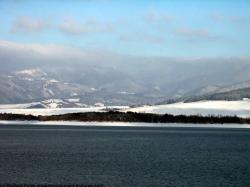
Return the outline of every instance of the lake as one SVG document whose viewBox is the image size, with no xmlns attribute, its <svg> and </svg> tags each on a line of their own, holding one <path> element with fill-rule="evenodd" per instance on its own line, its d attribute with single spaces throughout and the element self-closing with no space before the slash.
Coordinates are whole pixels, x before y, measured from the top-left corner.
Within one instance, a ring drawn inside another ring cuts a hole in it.
<svg viewBox="0 0 250 187">
<path fill-rule="evenodd" d="M 250 186 L 250 129 L 228 128 L 170 127 L 161 127 L 91 126 L 70 126 L 36 125 L 0 125 L 0 184 L 7 183 L 50 184 L 102 184 L 105 186 L 212 186 Z"/>
</svg>

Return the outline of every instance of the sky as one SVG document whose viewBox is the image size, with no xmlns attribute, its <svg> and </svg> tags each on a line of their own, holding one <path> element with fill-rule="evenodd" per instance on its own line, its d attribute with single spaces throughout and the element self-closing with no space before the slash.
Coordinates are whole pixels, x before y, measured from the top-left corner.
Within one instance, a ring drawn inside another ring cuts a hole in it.
<svg viewBox="0 0 250 187">
<path fill-rule="evenodd" d="M 0 0 L 0 45 L 6 47 L 27 45 L 34 46 L 49 46 L 53 45 L 80 49 L 87 51 L 99 51 L 138 56 L 188 57 L 194 58 L 207 57 L 250 57 L 250 0 L 211 0 L 207 1 L 197 0 L 121 0 L 46 0 Z"/>
</svg>

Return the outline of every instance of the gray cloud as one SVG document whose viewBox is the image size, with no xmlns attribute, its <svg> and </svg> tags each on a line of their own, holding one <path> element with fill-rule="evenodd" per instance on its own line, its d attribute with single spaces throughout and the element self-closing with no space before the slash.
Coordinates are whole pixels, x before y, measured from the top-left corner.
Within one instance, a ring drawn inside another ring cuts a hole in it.
<svg viewBox="0 0 250 187">
<path fill-rule="evenodd" d="M 30 18 L 31 17 L 22 16 L 24 17 L 20 17 L 13 22 L 11 30 L 12 33 L 37 33 L 49 28 L 55 30 L 57 30 L 65 34 L 75 35 L 79 35 L 88 33 L 107 32 L 112 32 L 114 29 L 114 24 L 113 24 L 109 22 L 101 22 L 99 21 L 95 18 L 94 17 L 86 19 L 86 20 L 81 22 L 77 21 L 72 17 L 68 17 L 64 19 L 61 23 L 57 24 L 52 21 Z"/>
<path fill-rule="evenodd" d="M 62 32 L 66 34 L 78 35 L 81 34 L 99 32 L 112 32 L 113 30 L 113 25 L 110 23 L 105 23 L 97 21 L 95 18 L 90 18 L 84 22 L 78 22 L 71 17 L 67 17 L 69 18 L 64 19 L 63 23 L 58 26 L 58 29 Z"/>
<path fill-rule="evenodd" d="M 0 64 L 1 68 L 0 71 L 6 69 L 14 69 L 32 67 L 42 67 L 47 66 L 45 67 L 58 66 L 56 67 L 65 66 L 73 66 L 77 64 L 85 64 L 85 65 L 89 63 L 93 65 L 97 64 L 101 66 L 104 60 L 106 60 L 110 63 L 116 61 L 119 55 L 114 54 L 110 52 L 106 52 L 105 50 L 99 51 L 101 50 L 93 50 L 85 49 L 63 45 L 51 44 L 27 43 L 21 43 L 8 41 L 4 40 L 0 40 L 0 60 L 1 58 Z"/>
<path fill-rule="evenodd" d="M 55 59 L 59 60 L 72 59 L 77 59 L 81 60 L 85 58 L 86 58 L 86 52 L 83 51 L 78 48 L 70 47 L 62 45 L 50 44 L 43 44 L 25 43 L 9 42 L 11 41 L 0 40 L 0 48 L 2 52 L 4 51 L 7 53 L 15 53 L 19 56 L 18 54 L 22 54 L 24 56 L 32 58 L 48 59 L 52 60 Z"/>
<path fill-rule="evenodd" d="M 49 27 L 49 23 L 44 20 L 40 20 L 32 19 L 33 18 L 23 16 L 23 17 L 18 18 L 13 24 L 11 30 L 11 32 L 26 32 L 30 33 L 43 31 L 45 29 Z"/>
<path fill-rule="evenodd" d="M 2 69 L 4 67 L 3 63 L 8 66 L 12 62 L 16 64 L 21 66 L 27 64 L 25 63 L 31 64 L 46 65 L 50 64 L 50 65 L 59 63 L 62 65 L 66 63 L 73 65 L 75 63 L 87 63 L 89 62 L 100 65 L 106 61 L 108 63 L 116 63 L 123 62 L 126 64 L 132 62 L 131 67 L 136 62 L 141 62 L 149 60 L 151 62 L 158 62 L 189 63 L 193 62 L 197 63 L 206 61 L 210 61 L 221 62 L 225 60 L 233 62 L 234 61 L 250 61 L 250 57 L 242 58 L 219 58 L 221 59 L 213 58 L 192 58 L 168 57 L 154 58 L 136 57 L 134 56 L 117 54 L 105 51 L 106 50 L 90 50 L 62 45 L 50 44 L 24 43 L 13 42 L 4 40 L 0 40 L 0 64 Z"/>
</svg>

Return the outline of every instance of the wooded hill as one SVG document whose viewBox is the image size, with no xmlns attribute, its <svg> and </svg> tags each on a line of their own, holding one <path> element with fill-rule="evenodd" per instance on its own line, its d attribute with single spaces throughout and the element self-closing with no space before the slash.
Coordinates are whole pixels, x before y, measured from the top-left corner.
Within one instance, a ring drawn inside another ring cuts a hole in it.
<svg viewBox="0 0 250 187">
<path fill-rule="evenodd" d="M 26 120 L 30 121 L 34 120 L 39 121 L 68 121 L 97 122 L 136 122 L 159 123 L 191 123 L 218 124 L 229 123 L 246 124 L 250 124 L 250 118 L 242 118 L 235 116 L 208 116 L 192 115 L 188 116 L 184 115 L 176 115 L 164 114 L 164 115 L 148 113 L 142 113 L 126 112 L 128 113 L 109 111 L 111 112 L 96 112 L 78 113 L 60 114 L 62 115 L 38 116 L 18 114 L 0 114 L 0 120 Z"/>
</svg>

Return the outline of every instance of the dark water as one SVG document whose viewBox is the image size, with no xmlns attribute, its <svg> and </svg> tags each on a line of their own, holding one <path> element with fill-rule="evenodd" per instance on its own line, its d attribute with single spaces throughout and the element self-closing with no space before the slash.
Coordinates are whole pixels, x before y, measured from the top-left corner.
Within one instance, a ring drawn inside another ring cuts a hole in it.
<svg viewBox="0 0 250 187">
<path fill-rule="evenodd" d="M 85 184 L 104 184 L 104 186 L 208 186 L 250 186 L 250 130 L 244 129 L 216 129 L 194 128 L 166 128 L 132 127 L 91 127 L 35 126 L 12 126 L 0 125 L 0 183 L 23 183 L 42 184 L 46 183 L 57 184 L 66 184 L 72 183 Z"/>
</svg>

